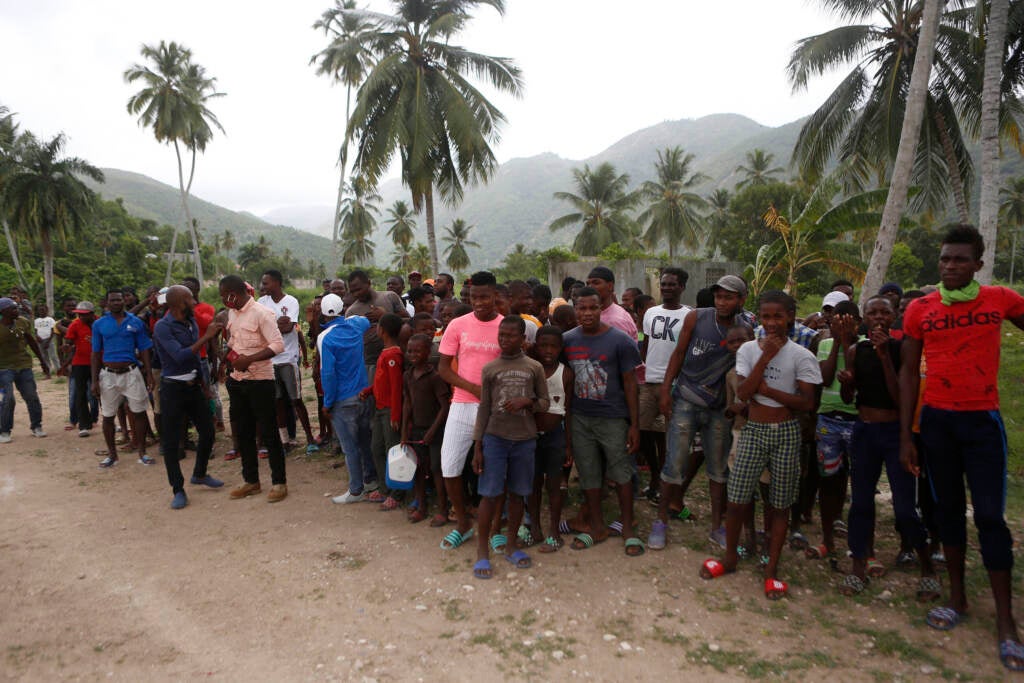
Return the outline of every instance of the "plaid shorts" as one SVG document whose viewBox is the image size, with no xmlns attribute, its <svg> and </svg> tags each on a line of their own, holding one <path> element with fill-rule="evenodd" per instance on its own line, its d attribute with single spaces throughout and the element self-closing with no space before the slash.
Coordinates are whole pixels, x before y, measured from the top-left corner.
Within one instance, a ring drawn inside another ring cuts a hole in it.
<svg viewBox="0 0 1024 683">
<path fill-rule="evenodd" d="M 779 423 L 760 423 L 749 421 L 742 429 L 736 456 L 735 466 L 730 472 L 728 482 L 728 499 L 731 503 L 746 504 L 751 502 L 756 485 L 766 466 L 770 474 L 768 504 L 773 508 L 782 510 L 791 507 L 798 497 L 800 477 L 801 428 L 797 419 Z"/>
</svg>

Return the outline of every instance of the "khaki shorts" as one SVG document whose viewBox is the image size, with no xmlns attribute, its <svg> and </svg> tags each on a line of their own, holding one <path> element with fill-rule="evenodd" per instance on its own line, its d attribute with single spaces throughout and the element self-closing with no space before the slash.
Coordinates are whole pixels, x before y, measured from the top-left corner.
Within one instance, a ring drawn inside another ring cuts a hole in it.
<svg viewBox="0 0 1024 683">
<path fill-rule="evenodd" d="M 659 400 L 662 383 L 645 383 L 638 386 L 639 390 L 638 407 L 639 429 L 645 431 L 652 431 L 664 433 L 666 429 L 666 421 L 664 415 L 660 414 Z"/>
<path fill-rule="evenodd" d="M 115 416 L 122 399 L 127 401 L 129 409 L 132 413 L 145 413 L 149 406 L 148 392 L 140 369 L 135 367 L 125 373 L 115 373 L 101 368 L 99 377 L 101 413 L 104 418 L 111 418 Z"/>
</svg>

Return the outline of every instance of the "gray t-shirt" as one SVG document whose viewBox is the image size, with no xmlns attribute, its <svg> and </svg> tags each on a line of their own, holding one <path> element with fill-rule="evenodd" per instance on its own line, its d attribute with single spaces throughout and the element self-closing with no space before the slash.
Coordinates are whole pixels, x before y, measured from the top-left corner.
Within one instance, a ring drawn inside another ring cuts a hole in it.
<svg viewBox="0 0 1024 683">
<path fill-rule="evenodd" d="M 632 373 L 641 362 L 637 345 L 627 334 L 616 328 L 610 328 L 601 334 L 585 335 L 580 326 L 564 334 L 564 352 L 575 375 L 572 409 L 575 413 L 592 417 L 629 418 L 622 377 L 623 373 Z"/>
<path fill-rule="evenodd" d="M 823 383 L 819 365 L 814 354 L 791 340 L 790 339 L 768 363 L 764 369 L 763 378 L 767 385 L 776 390 L 792 394 L 797 394 L 797 382 L 801 381 L 816 385 Z M 762 354 L 758 340 L 745 342 L 736 353 L 736 372 L 739 377 L 748 378 Z M 782 407 L 782 404 L 758 393 L 752 396 L 759 404 L 770 407 Z"/>
</svg>

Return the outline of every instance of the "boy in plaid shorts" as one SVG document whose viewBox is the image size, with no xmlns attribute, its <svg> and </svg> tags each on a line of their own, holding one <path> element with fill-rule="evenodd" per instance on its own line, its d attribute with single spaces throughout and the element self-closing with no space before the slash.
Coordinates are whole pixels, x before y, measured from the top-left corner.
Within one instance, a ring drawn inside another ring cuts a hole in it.
<svg viewBox="0 0 1024 683">
<path fill-rule="evenodd" d="M 726 554 L 722 561 L 711 559 L 705 561 L 701 570 L 701 578 L 710 579 L 735 571 L 738 560 L 738 539 L 752 500 L 754 489 L 766 465 L 771 475 L 767 504 L 771 522 L 769 557 L 765 570 L 765 595 L 772 600 L 786 596 L 788 586 L 777 578 L 777 567 L 788 528 L 789 510 L 797 499 L 800 475 L 801 430 L 793 412 L 814 410 L 816 387 L 823 381 L 815 355 L 789 339 L 788 333 L 795 320 L 793 297 L 773 289 L 762 294 L 759 301 L 759 318 L 766 334 L 763 339 L 747 342 L 737 351 L 736 371 L 739 382 L 737 396 L 740 401 L 749 400 L 748 421 L 742 430 L 735 465 L 729 476 L 726 521 Z"/>
</svg>

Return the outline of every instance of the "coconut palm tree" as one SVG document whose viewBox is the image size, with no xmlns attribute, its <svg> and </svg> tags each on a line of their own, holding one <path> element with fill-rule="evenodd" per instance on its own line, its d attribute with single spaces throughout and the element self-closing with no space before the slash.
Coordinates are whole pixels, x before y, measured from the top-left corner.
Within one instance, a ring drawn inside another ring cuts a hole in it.
<svg viewBox="0 0 1024 683">
<path fill-rule="evenodd" d="M 324 31 L 330 42 L 327 47 L 312 57 L 310 63 L 316 65 L 316 74 L 329 76 L 333 81 L 346 87 L 345 123 L 349 121 L 351 110 L 352 90 L 360 85 L 375 58 L 370 47 L 372 35 L 377 25 L 365 17 L 351 11 L 356 9 L 355 0 L 335 0 L 335 6 L 325 11 L 312 28 Z M 339 149 L 338 163 L 340 170 L 332 233 L 336 269 L 339 256 L 339 227 L 346 182 L 346 168 L 348 156 L 348 142 L 347 137 Z"/>
<path fill-rule="evenodd" d="M 663 241 L 667 241 L 669 258 L 674 260 L 676 247 L 680 243 L 693 253 L 700 247 L 704 232 L 703 221 L 698 211 L 708 206 L 704 199 L 692 191 L 693 187 L 707 179 L 704 174 L 691 171 L 690 167 L 695 157 L 691 154 L 686 154 L 680 146 L 657 152 L 658 158 L 655 167 L 658 180 L 645 182 L 641 187 L 641 194 L 649 203 L 646 209 L 637 217 L 637 223 L 648 226 L 642 238 L 652 250 Z"/>
<path fill-rule="evenodd" d="M 983 84 L 981 96 L 981 139 L 982 173 L 980 197 L 979 231 L 987 244 L 995 245 L 998 233 L 1000 162 L 999 122 L 1003 67 L 1005 54 L 1009 0 L 990 0 L 985 37 L 986 46 L 985 50 Z M 977 277 L 982 284 L 991 284 L 995 262 L 994 255 L 984 261 Z"/>
<path fill-rule="evenodd" d="M 172 144 L 176 153 L 180 195 L 186 228 L 191 237 L 196 276 L 203 282 L 203 271 L 198 237 L 188 200 L 194 176 L 197 152 L 203 152 L 213 136 L 214 127 L 224 133 L 223 128 L 207 105 L 213 99 L 225 95 L 216 91 L 216 79 L 207 76 L 204 67 L 193 62 L 191 50 L 177 43 L 161 41 L 158 46 L 142 45 L 141 56 L 153 65 L 134 64 L 124 72 L 124 80 L 131 85 L 140 80 L 144 87 L 129 99 L 127 106 L 128 112 L 137 117 L 140 125 L 152 128 L 158 142 Z M 165 283 L 169 285 L 177 235 L 177 226 L 172 237 Z M 181 145 L 192 154 L 187 183 L 184 174 Z"/>
<path fill-rule="evenodd" d="M 396 200 L 392 207 L 388 209 L 388 218 L 383 222 L 388 226 L 387 235 L 395 244 L 403 248 L 409 248 L 415 237 L 416 222 L 413 216 L 414 215 L 408 204 L 402 200 Z"/>
<path fill-rule="evenodd" d="M 704 219 L 707 250 L 709 254 L 718 248 L 718 236 L 729 224 L 732 219 L 730 211 L 731 193 L 723 188 L 716 188 L 706 199 L 708 212 Z"/>
<path fill-rule="evenodd" d="M 1015 266 L 1018 238 L 1021 228 L 1024 224 L 1024 178 L 1010 178 L 1000 190 L 1000 195 L 1002 199 L 1000 206 L 1000 214 L 1005 223 L 1013 227 L 1011 246 L 1011 256 L 1009 278 L 1010 285 L 1014 285 L 1015 273 Z"/>
<path fill-rule="evenodd" d="M 484 4 L 504 14 L 505 0 L 392 0 L 394 14 L 382 14 L 359 10 L 339 10 L 342 16 L 354 14 L 378 25 L 377 30 L 357 39 L 371 50 L 375 60 L 357 94 L 355 107 L 348 122 L 346 141 L 356 142 L 354 168 L 374 186 L 398 156 L 403 183 L 410 189 L 413 209 L 424 211 L 428 244 L 435 273 L 439 267 L 433 205 L 435 187 L 445 202 L 454 205 L 461 201 L 465 183 L 487 182 L 498 166 L 491 146 L 498 138 L 498 131 L 506 117 L 469 81 L 472 76 L 501 92 L 519 96 L 523 90 L 521 72 L 511 59 L 476 53 L 454 43 L 471 18 L 471 11 Z"/>
<path fill-rule="evenodd" d="M 80 180 L 83 176 L 97 182 L 104 182 L 104 173 L 81 158 L 64 156 L 66 137 L 61 134 L 44 143 L 30 136 L 25 139 L 19 165 L 4 181 L 3 208 L 14 230 L 28 238 L 29 242 L 42 250 L 44 264 L 44 280 L 46 303 L 50 310 L 54 310 L 54 277 L 53 268 L 55 243 L 65 248 L 68 238 L 82 233 L 94 211 L 96 195 Z"/>
<path fill-rule="evenodd" d="M 879 166 L 891 169 L 897 154 L 914 59 L 919 42 L 924 6 L 923 0 L 822 0 L 823 5 L 837 14 L 843 26 L 797 42 L 787 69 L 794 91 L 804 89 L 811 78 L 853 63 L 854 67 L 802 128 L 792 158 L 807 175 L 820 176 L 834 155 L 842 162 L 856 161 L 849 168 L 858 172 L 863 183 L 878 175 Z M 914 207 L 944 209 L 949 194 L 953 194 L 961 222 L 969 222 L 967 191 L 973 183 L 973 164 L 964 141 L 964 132 L 976 135 L 980 108 L 981 75 L 975 9 L 960 1 L 941 17 L 930 90 L 927 94 L 922 132 L 914 152 L 912 183 L 921 188 Z M 1021 111 L 1013 86 L 1023 77 L 1007 64 L 1003 79 L 1003 109 L 1000 115 L 1001 135 L 1020 149 L 1022 134 L 1012 113 Z"/>
<path fill-rule="evenodd" d="M 368 184 L 364 178 L 357 177 L 352 181 L 344 200 L 339 224 L 342 250 L 341 258 L 342 264 L 363 264 L 372 261 L 375 247 L 375 243 L 370 239 L 376 226 L 379 209 L 377 205 L 381 198 Z"/>
<path fill-rule="evenodd" d="M 22 288 L 27 288 L 17 249 L 6 215 L 3 209 L 3 196 L 6 177 L 15 172 L 19 165 L 19 138 L 18 125 L 15 121 L 14 116 L 7 107 L 0 105 L 0 220 L 6 241 L 19 282 Z"/>
<path fill-rule="evenodd" d="M 408 271 L 420 271 L 426 278 L 431 272 L 431 260 L 429 248 L 424 244 L 420 243 L 416 243 L 411 248 L 407 264 Z"/>
<path fill-rule="evenodd" d="M 883 283 L 893 251 L 901 218 L 906 208 L 921 132 L 929 96 L 929 81 L 939 28 L 941 10 L 946 0 L 924 0 L 917 44 L 914 53 L 914 62 L 907 93 L 898 148 L 893 166 L 891 182 L 875 245 L 865 276 L 862 293 L 876 292 Z"/>
<path fill-rule="evenodd" d="M 587 256 L 595 255 L 614 242 L 624 243 L 628 241 L 630 227 L 633 222 L 628 213 L 639 203 L 640 195 L 638 191 L 628 192 L 629 176 L 625 174 L 618 175 L 612 163 L 604 162 L 591 171 L 588 164 L 581 169 L 572 170 L 577 193 L 561 192 L 554 193 L 555 198 L 570 203 L 575 211 L 555 219 L 548 227 L 552 232 L 571 226 L 579 226 L 579 231 L 573 243 L 573 249 L 577 254 Z"/>
<path fill-rule="evenodd" d="M 224 252 L 228 253 L 234 249 L 236 245 L 236 241 L 234 236 L 230 229 L 225 229 L 221 241 L 221 246 Z"/>
<path fill-rule="evenodd" d="M 241 246 L 238 257 L 238 264 L 244 269 L 256 263 L 266 260 L 270 256 L 271 248 L 269 243 L 265 235 L 260 235 L 256 242 L 251 242 Z"/>
<path fill-rule="evenodd" d="M 776 179 L 771 177 L 785 171 L 782 167 L 772 167 L 774 155 L 760 148 L 756 148 L 746 153 L 746 164 L 738 165 L 734 172 L 743 174 L 742 180 L 736 184 L 737 190 L 749 185 L 763 185 Z"/>
<path fill-rule="evenodd" d="M 478 243 L 470 239 L 470 234 L 474 226 L 468 225 L 461 219 L 455 219 L 449 227 L 445 229 L 444 242 L 448 244 L 444 251 L 445 259 L 450 269 L 455 272 L 464 271 L 471 264 L 466 247 L 480 247 Z"/>
</svg>

